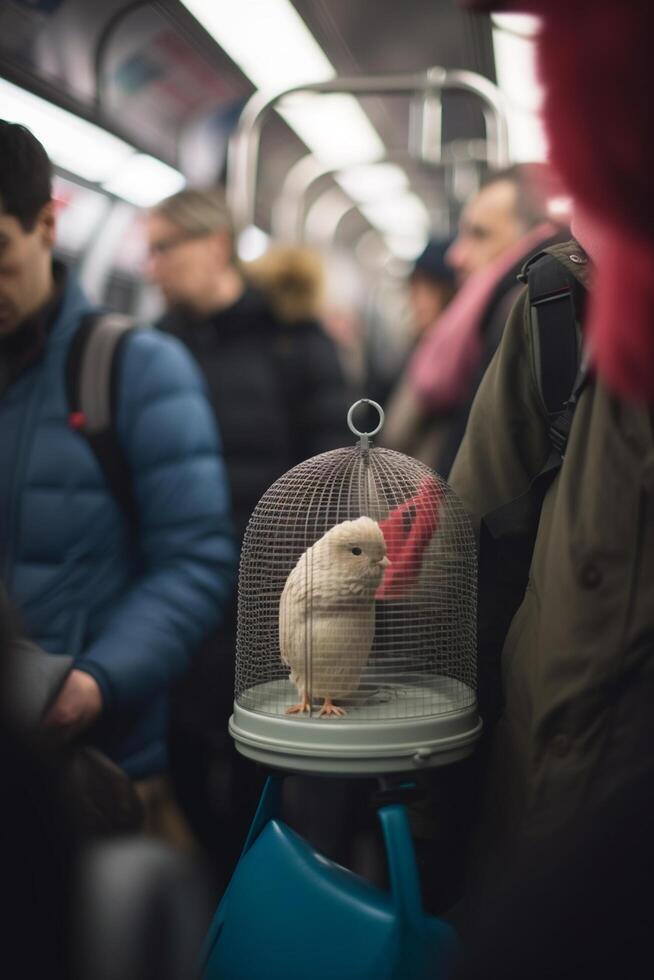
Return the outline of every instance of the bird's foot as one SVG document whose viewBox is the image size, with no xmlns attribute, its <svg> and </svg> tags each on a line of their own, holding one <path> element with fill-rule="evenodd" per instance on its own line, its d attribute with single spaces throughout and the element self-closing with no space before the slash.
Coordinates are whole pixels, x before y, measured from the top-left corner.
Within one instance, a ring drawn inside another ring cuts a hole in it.
<svg viewBox="0 0 654 980">
<path fill-rule="evenodd" d="M 303 695 L 300 703 L 292 705 L 287 708 L 285 712 L 287 714 L 293 714 L 306 712 L 310 712 L 310 700 L 305 693 L 305 695 Z"/>
<path fill-rule="evenodd" d="M 332 716 L 341 717 L 345 715 L 346 713 L 344 709 L 335 705 L 330 698 L 325 698 L 322 706 L 319 712 L 319 717 L 326 716 Z"/>
</svg>

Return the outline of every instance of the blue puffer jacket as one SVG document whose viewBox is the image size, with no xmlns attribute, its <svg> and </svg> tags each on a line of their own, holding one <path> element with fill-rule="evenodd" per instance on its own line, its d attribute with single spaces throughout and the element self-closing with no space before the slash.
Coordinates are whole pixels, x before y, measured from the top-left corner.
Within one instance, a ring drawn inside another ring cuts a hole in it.
<svg viewBox="0 0 654 980">
<path fill-rule="evenodd" d="M 196 646 L 218 622 L 234 588 L 236 551 L 231 528 L 227 487 L 214 421 L 195 366 L 179 343 L 152 330 L 134 330 L 121 353 L 115 428 L 129 465 L 139 515 L 137 548 L 130 544 L 126 520 L 106 486 L 97 461 L 84 436 L 69 427 L 65 381 L 67 351 L 82 317 L 92 309 L 75 282 L 69 280 L 43 357 L 19 377 L 0 399 L 0 545 L 4 579 L 29 635 L 51 653 L 68 653 L 100 684 L 105 704 L 103 719 L 92 734 L 98 743 L 135 778 L 165 769 L 166 692 L 173 680 L 182 674 Z"/>
</svg>

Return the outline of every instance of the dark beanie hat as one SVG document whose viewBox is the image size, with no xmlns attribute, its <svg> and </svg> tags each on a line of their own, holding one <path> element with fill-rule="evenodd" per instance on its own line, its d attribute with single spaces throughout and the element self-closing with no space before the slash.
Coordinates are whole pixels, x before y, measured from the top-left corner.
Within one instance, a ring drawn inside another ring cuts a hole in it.
<svg viewBox="0 0 654 980">
<path fill-rule="evenodd" d="M 442 282 L 453 285 L 455 281 L 454 271 L 447 263 L 444 256 L 452 243 L 451 239 L 431 239 L 424 250 L 415 260 L 412 271 L 411 276 L 418 274 L 429 278 L 437 282 Z"/>
</svg>

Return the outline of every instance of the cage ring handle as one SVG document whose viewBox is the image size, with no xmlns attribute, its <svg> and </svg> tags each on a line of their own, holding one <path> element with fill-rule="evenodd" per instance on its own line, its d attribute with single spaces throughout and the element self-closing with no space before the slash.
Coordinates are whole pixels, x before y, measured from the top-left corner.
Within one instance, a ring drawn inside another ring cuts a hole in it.
<svg viewBox="0 0 654 980">
<path fill-rule="evenodd" d="M 378 403 L 370 399 L 364 398 L 356 401 L 350 408 L 347 415 L 347 423 L 351 432 L 362 439 L 366 439 L 375 435 L 380 431 L 384 424 L 385 416 L 383 409 Z M 376 409 L 379 415 L 379 423 L 371 432 L 362 432 L 356 428 L 353 422 L 353 413 L 360 405 L 369 405 Z"/>
</svg>

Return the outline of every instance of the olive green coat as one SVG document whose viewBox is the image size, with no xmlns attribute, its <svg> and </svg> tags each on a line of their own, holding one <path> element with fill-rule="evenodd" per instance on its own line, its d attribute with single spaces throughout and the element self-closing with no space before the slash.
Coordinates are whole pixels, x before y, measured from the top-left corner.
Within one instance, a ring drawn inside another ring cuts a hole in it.
<svg viewBox="0 0 654 980">
<path fill-rule="evenodd" d="M 521 831 L 546 833 L 587 805 L 612 793 L 654 754 L 654 745 L 642 750 L 642 729 L 654 712 L 651 695 L 654 672 L 654 438 L 650 413 L 614 398 L 595 380 L 581 393 L 562 467 L 545 496 L 525 597 L 512 622 L 501 656 L 505 709 L 494 736 L 488 783 L 486 820 L 497 843 Z M 479 390 L 450 482 L 472 513 L 480 517 L 523 492 L 541 468 L 549 452 L 546 411 L 539 395 L 533 364 L 526 290 L 515 305 L 499 348 Z M 574 241 L 547 249 L 587 286 L 589 263 Z"/>
</svg>

